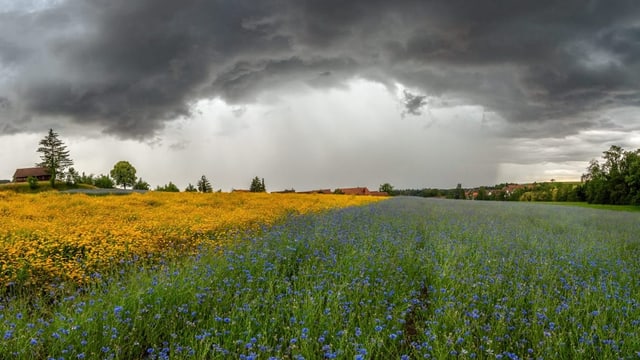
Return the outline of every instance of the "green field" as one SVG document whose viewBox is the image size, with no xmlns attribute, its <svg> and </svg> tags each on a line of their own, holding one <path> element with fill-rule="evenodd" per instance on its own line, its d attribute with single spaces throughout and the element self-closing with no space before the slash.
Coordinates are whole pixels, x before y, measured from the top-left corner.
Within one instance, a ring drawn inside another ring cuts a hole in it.
<svg viewBox="0 0 640 360">
<path fill-rule="evenodd" d="M 588 208 L 604 210 L 622 211 L 633 212 L 640 212 L 640 206 L 634 205 L 622 205 L 600 204 L 590 204 L 586 202 L 544 202 L 547 204 L 583 207 Z"/>
<path fill-rule="evenodd" d="M 96 274 L 104 283 L 57 298 L 17 291 L 5 297 L 0 312 L 0 354 L 2 359 L 218 359 L 419 359 L 428 358 L 495 359 L 637 359 L 640 354 L 640 213 L 530 203 L 459 201 L 413 198 L 395 198 L 372 205 L 295 218 L 258 233 L 240 235 L 233 246 L 154 268 L 123 268 L 122 273 Z"/>
</svg>

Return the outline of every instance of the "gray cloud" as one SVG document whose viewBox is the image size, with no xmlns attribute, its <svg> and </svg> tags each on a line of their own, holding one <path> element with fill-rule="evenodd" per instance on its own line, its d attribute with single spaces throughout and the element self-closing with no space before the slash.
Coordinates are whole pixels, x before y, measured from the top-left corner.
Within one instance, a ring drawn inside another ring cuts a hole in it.
<svg viewBox="0 0 640 360">
<path fill-rule="evenodd" d="M 422 108 L 427 105 L 426 96 L 424 95 L 412 94 L 411 92 L 404 90 L 403 93 L 403 98 L 404 96 L 403 102 L 405 109 L 402 114 L 403 116 L 407 114 L 416 115 L 421 115 Z"/>
<path fill-rule="evenodd" d="M 633 0 L 595 1 L 430 1 L 334 0 L 318 1 L 271 0 L 173 1 L 166 0 L 112 1 L 71 0 L 30 12 L 9 11 L 0 14 L 0 105 L 0 128 L 3 133 L 20 130 L 20 119 L 57 118 L 95 126 L 123 138 L 151 138 L 170 119 L 191 115 L 191 104 L 202 98 L 220 97 L 229 103 L 240 104 L 258 101 L 262 94 L 300 83 L 315 87 L 335 87 L 356 76 L 384 83 L 391 88 L 396 80 L 429 96 L 445 96 L 459 103 L 479 105 L 498 114 L 516 128 L 534 128 L 538 136 L 546 136 L 561 128 L 565 134 L 599 125 L 597 121 L 579 117 L 610 108 L 640 105 L 640 27 L 637 23 L 640 9 Z M 425 98 L 417 97 L 406 102 L 406 113 L 419 112 Z"/>
</svg>

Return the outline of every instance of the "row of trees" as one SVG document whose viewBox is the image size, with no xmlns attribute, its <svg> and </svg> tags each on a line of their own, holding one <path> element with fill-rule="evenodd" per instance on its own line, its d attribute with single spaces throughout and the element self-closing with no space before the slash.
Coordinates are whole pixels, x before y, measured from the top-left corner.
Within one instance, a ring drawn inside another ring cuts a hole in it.
<svg viewBox="0 0 640 360">
<path fill-rule="evenodd" d="M 121 185 L 124 189 L 128 186 L 141 189 L 148 189 L 150 185 L 143 180 L 136 177 L 136 170 L 128 161 L 119 161 L 110 172 L 110 176 L 101 174 L 97 176 L 92 175 L 81 174 L 72 167 L 73 163 L 69 151 L 57 133 L 50 128 L 48 132 L 44 138 L 40 140 L 37 150 L 40 154 L 41 162 L 37 163 L 37 166 L 45 168 L 50 175 L 50 184 L 53 189 L 57 181 L 64 181 L 69 184 L 88 184 L 103 188 L 112 188 L 114 184 Z"/>
<path fill-rule="evenodd" d="M 42 162 L 37 163 L 37 166 L 45 168 L 51 176 L 50 181 L 52 189 L 57 181 L 65 181 L 68 185 L 79 184 L 87 184 L 102 188 L 112 188 L 117 185 L 124 189 L 131 188 L 138 190 L 150 190 L 150 184 L 136 176 L 136 168 L 127 161 L 118 161 L 108 175 L 104 174 L 97 175 L 80 173 L 72 167 L 73 161 L 66 146 L 59 138 L 59 134 L 50 129 L 48 133 L 39 143 L 38 151 Z M 209 193 L 213 192 L 213 188 L 206 176 L 202 175 L 194 187 L 190 182 L 184 191 L 189 192 L 196 192 Z M 256 176 L 252 181 L 250 187 L 250 192 L 267 192 L 264 180 Z M 155 188 L 156 191 L 179 192 L 180 190 L 174 183 L 169 183 Z M 34 177 L 29 183 L 34 182 L 33 186 L 37 186 L 37 182 Z"/>
<path fill-rule="evenodd" d="M 603 152 L 603 162 L 601 163 L 597 160 L 592 160 L 588 166 L 587 173 L 583 175 L 584 189 L 586 199 L 589 203 L 606 204 L 627 204 L 640 205 L 640 149 L 630 151 L 626 151 L 619 146 L 613 145 L 608 150 Z"/>
<path fill-rule="evenodd" d="M 518 188 L 512 191 L 506 191 L 505 188 L 510 184 L 500 184 L 493 186 L 482 186 L 467 193 L 460 183 L 455 188 L 449 189 L 435 189 L 435 188 L 392 190 L 389 194 L 393 196 L 403 195 L 406 196 L 437 197 L 451 199 L 468 199 L 492 201 L 535 201 L 572 202 L 585 201 L 584 188 L 583 184 L 566 183 L 556 182 L 549 182 L 547 183 L 535 183 Z"/>
<path fill-rule="evenodd" d="M 535 184 L 531 187 L 518 189 L 510 193 L 501 192 L 498 186 L 492 188 L 482 187 L 477 191 L 476 199 L 481 200 L 556 201 L 587 201 L 591 203 L 608 204 L 640 204 L 640 149 L 627 151 L 615 145 L 603 153 L 603 163 L 596 160 L 591 161 L 586 173 L 582 177 L 583 184 L 578 185 L 546 183 Z M 127 161 L 118 161 L 108 175 L 101 174 L 97 176 L 80 174 L 72 167 L 73 163 L 65 144 L 60 140 L 57 133 L 50 129 L 48 133 L 39 143 L 38 150 L 41 161 L 37 165 L 46 169 L 51 175 L 51 186 L 55 187 L 56 180 L 63 180 L 70 184 L 88 184 L 103 188 L 111 188 L 115 185 L 141 190 L 150 190 L 150 184 L 136 176 L 136 169 Z M 391 184 L 385 183 L 378 189 L 393 195 L 408 195 L 430 197 L 444 197 L 456 199 L 467 199 L 465 191 L 459 183 L 455 189 L 443 190 L 439 189 L 395 190 Z M 214 190 L 206 175 L 202 175 L 195 187 L 190 183 L 184 191 L 208 193 Z M 256 176 L 251 182 L 249 192 L 267 192 L 264 180 Z M 166 185 L 156 187 L 155 191 L 165 191 L 176 192 L 180 191 L 176 185 L 170 182 Z"/>
</svg>

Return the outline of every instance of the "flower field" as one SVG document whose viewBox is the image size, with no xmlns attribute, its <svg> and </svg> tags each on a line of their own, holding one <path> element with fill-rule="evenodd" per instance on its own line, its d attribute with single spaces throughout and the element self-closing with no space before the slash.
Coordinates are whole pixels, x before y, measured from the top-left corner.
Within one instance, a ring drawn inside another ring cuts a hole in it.
<svg viewBox="0 0 640 360">
<path fill-rule="evenodd" d="M 215 247 L 224 245 L 235 237 L 236 232 L 270 224 L 292 213 L 299 214 L 365 203 L 378 200 L 370 197 L 357 197 L 251 194 L 234 193 L 230 194 L 155 193 L 92 197 L 78 194 L 43 193 L 36 195 L 17 194 L 5 192 L 0 194 L 0 283 L 4 289 L 11 284 L 23 286 L 37 286 L 68 282 L 83 284 L 114 269 L 114 264 L 153 263 L 173 257 L 194 254 L 202 246 Z"/>
<path fill-rule="evenodd" d="M 145 268 L 100 284 L 91 284 L 73 294 L 47 302 L 38 297 L 18 296 L 6 299 L 0 309 L 0 358 L 26 359 L 448 359 L 636 359 L 640 357 L 640 214 L 535 204 L 432 200 L 413 198 L 395 198 L 383 202 L 290 218 L 260 232 L 236 233 L 235 241 L 211 252 L 206 247 L 166 266 Z"/>
</svg>

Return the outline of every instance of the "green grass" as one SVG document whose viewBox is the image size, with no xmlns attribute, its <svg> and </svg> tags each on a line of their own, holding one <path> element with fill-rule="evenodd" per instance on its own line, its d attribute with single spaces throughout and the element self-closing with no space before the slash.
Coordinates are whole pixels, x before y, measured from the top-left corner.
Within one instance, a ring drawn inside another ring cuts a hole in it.
<svg viewBox="0 0 640 360">
<path fill-rule="evenodd" d="M 640 206 L 636 205 L 621 205 L 599 204 L 590 204 L 586 202 L 540 202 L 540 203 L 556 205 L 571 206 L 581 207 L 588 208 L 604 210 L 622 211 L 629 212 L 640 212 Z"/>
<path fill-rule="evenodd" d="M 28 183 L 24 182 L 20 183 L 10 183 L 0 184 L 0 191 L 12 191 L 18 193 L 35 193 L 51 191 L 60 191 L 72 189 L 96 189 L 96 187 L 91 185 L 85 184 L 70 185 L 63 182 L 57 182 L 55 188 L 56 189 L 51 188 L 50 181 L 39 181 L 37 189 L 31 189 Z"/>
</svg>

